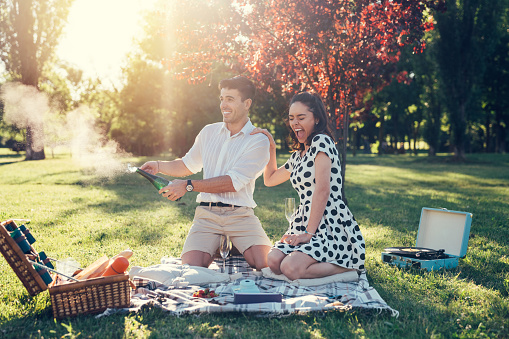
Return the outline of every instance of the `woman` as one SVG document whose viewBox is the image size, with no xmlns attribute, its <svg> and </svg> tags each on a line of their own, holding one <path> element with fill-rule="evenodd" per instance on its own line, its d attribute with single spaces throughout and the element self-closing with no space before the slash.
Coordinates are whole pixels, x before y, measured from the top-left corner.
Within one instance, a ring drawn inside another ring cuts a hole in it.
<svg viewBox="0 0 509 339">
<path fill-rule="evenodd" d="M 288 161 L 277 169 L 276 156 L 276 145 L 269 131 L 257 128 L 251 133 L 263 133 L 270 139 L 270 160 L 264 170 L 264 183 L 268 186 L 275 186 L 290 179 L 300 198 L 298 210 L 294 213 L 289 228 L 285 234 L 274 246 L 268 254 L 268 265 L 275 274 L 283 274 L 291 280 L 306 278 L 318 278 L 353 270 L 364 270 L 365 243 L 358 225 L 341 196 L 342 177 L 338 153 L 328 125 L 327 113 L 320 96 L 304 92 L 296 95 L 291 99 L 288 120 L 294 151 Z"/>
</svg>

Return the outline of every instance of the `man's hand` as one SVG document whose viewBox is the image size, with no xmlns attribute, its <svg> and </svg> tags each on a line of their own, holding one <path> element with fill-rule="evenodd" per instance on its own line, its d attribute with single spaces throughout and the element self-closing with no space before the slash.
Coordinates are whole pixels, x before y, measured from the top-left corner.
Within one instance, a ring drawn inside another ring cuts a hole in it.
<svg viewBox="0 0 509 339">
<path fill-rule="evenodd" d="M 307 233 L 303 233 L 305 234 L 290 234 L 292 235 L 287 234 L 283 235 L 283 236 L 280 241 L 281 242 L 286 243 L 290 245 L 296 246 L 300 244 L 307 243 L 310 241 L 313 236 L 314 235 Z"/>
<path fill-rule="evenodd" d="M 155 175 L 158 173 L 159 173 L 159 162 L 157 161 L 150 161 L 148 162 L 147 162 L 140 167 L 141 170 L 145 171 L 150 174 Z"/>
<path fill-rule="evenodd" d="M 187 181 L 185 180 L 181 180 L 177 179 L 172 181 L 169 185 L 161 189 L 159 192 L 162 196 L 172 201 L 175 201 L 183 196 L 184 196 L 187 191 L 186 189 Z"/>
</svg>

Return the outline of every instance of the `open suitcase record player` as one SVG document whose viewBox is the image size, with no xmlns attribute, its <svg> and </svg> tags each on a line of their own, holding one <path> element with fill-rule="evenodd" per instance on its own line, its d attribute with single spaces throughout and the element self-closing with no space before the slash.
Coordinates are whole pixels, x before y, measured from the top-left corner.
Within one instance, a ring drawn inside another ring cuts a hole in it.
<svg viewBox="0 0 509 339">
<path fill-rule="evenodd" d="M 383 262 L 401 267 L 411 267 L 427 269 L 428 271 L 435 270 L 442 268 L 453 268 L 457 266 L 459 262 L 459 258 L 465 257 L 467 251 L 472 215 L 471 213 L 465 212 L 451 211 L 444 209 L 440 209 L 422 208 L 421 217 L 418 231 L 416 247 L 393 247 L 385 248 L 381 258 Z"/>
</svg>

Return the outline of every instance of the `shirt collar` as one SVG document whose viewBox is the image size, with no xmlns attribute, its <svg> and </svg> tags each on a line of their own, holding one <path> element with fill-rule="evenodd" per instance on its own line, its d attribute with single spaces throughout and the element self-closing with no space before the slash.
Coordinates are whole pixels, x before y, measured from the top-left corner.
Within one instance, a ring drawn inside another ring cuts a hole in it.
<svg viewBox="0 0 509 339">
<path fill-rule="evenodd" d="M 231 137 L 234 137 L 241 134 L 247 134 L 251 133 L 254 128 L 254 126 L 251 122 L 249 117 L 248 120 L 241 130 L 235 135 Z M 227 124 L 223 122 L 220 131 L 220 133 L 226 133 L 230 134 L 230 132 L 227 128 L 226 125 Z"/>
</svg>

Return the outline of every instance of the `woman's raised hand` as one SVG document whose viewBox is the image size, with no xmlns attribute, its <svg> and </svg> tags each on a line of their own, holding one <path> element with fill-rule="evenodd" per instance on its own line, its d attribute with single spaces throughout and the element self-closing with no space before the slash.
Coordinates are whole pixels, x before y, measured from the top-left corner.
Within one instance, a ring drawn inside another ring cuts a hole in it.
<svg viewBox="0 0 509 339">
<path fill-rule="evenodd" d="M 271 150 L 275 150 L 276 149 L 276 145 L 272 135 L 271 134 L 267 129 L 262 129 L 257 127 L 249 134 L 253 135 L 256 134 L 261 133 L 267 136 L 269 140 L 270 144 L 270 148 Z"/>
</svg>

